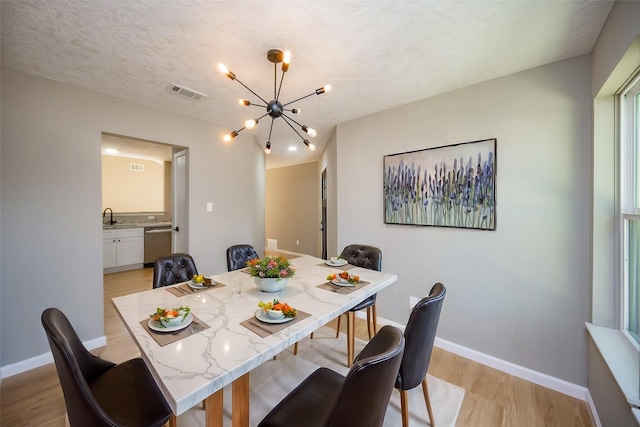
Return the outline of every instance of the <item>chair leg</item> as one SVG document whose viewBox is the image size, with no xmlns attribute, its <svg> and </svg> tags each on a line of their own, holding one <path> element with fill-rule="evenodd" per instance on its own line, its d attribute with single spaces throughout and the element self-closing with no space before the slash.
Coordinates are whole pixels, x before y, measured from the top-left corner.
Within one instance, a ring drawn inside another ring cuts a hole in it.
<svg viewBox="0 0 640 427">
<path fill-rule="evenodd" d="M 402 427 L 408 427 L 409 425 L 408 403 L 408 399 L 407 392 L 408 391 L 399 389 L 398 390 L 400 394 L 401 406 Z"/>
<path fill-rule="evenodd" d="M 377 334 L 378 330 L 377 325 L 377 316 L 376 303 L 375 303 L 371 306 L 373 322 L 373 335 Z"/>
<path fill-rule="evenodd" d="M 177 418 L 175 414 L 171 413 L 169 421 L 169 427 L 177 427 Z"/>
<path fill-rule="evenodd" d="M 342 315 L 338 316 L 336 332 L 336 338 L 339 338 L 340 329 L 341 319 Z"/>
<path fill-rule="evenodd" d="M 431 404 L 429 395 L 428 391 L 426 374 L 425 377 L 422 382 L 422 387 L 429 417 L 430 421 L 432 427 L 435 427 L 435 425 Z"/>
<path fill-rule="evenodd" d="M 314 334 L 313 331 L 310 335 L 310 339 L 313 339 Z"/>
<path fill-rule="evenodd" d="M 373 335 L 372 333 L 371 314 L 371 307 L 367 307 L 367 320 L 366 318 L 367 324 L 367 328 L 369 340 L 371 340 Z"/>
<path fill-rule="evenodd" d="M 345 314 L 347 314 L 347 358 L 348 356 L 347 366 L 350 368 L 352 365 L 354 357 L 355 331 L 355 312 L 349 311 Z"/>
<path fill-rule="evenodd" d="M 294 346 L 294 349 L 293 354 L 296 355 L 297 355 L 298 349 L 298 342 L 296 342 Z"/>
</svg>

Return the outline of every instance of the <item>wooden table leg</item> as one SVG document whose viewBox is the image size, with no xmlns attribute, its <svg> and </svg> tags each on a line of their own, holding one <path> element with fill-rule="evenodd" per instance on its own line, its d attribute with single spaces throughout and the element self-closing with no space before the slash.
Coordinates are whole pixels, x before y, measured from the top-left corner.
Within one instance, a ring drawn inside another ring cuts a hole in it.
<svg viewBox="0 0 640 427">
<path fill-rule="evenodd" d="M 216 392 L 205 399 L 205 427 L 223 427 L 223 389 L 221 389 Z"/>
<path fill-rule="evenodd" d="M 233 381 L 232 386 L 232 427 L 249 427 L 249 373 L 248 373 Z"/>
<path fill-rule="evenodd" d="M 348 360 L 347 366 L 350 368 L 352 365 L 354 357 L 355 328 L 355 313 L 351 311 L 346 311 L 347 317 L 347 354 Z"/>
<path fill-rule="evenodd" d="M 171 413 L 169 421 L 169 427 L 177 427 L 177 418 L 175 414 Z"/>
</svg>

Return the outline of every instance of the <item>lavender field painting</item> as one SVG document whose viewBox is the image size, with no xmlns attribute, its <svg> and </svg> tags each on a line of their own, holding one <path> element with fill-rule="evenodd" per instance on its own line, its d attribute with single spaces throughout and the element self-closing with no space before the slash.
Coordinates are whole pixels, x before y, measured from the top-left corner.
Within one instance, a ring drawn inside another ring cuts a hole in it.
<svg viewBox="0 0 640 427">
<path fill-rule="evenodd" d="M 384 156 L 384 211 L 385 223 L 392 224 L 421 225 L 495 230 L 495 186 L 496 164 L 496 138 Z"/>
</svg>

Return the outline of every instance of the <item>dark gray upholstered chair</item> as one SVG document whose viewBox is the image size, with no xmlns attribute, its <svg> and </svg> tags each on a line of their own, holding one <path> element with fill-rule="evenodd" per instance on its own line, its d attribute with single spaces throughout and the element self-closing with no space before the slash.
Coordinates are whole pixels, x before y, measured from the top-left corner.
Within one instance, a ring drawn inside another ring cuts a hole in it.
<svg viewBox="0 0 640 427">
<path fill-rule="evenodd" d="M 382 261 L 382 253 L 379 248 L 372 246 L 356 244 L 352 244 L 344 248 L 340 256 L 352 265 L 377 271 L 381 271 Z M 355 312 L 367 308 L 367 327 L 369 339 L 376 334 L 377 328 L 376 299 L 376 293 L 346 312 L 348 324 L 355 321 Z M 348 347 L 347 356 L 347 366 L 351 366 L 354 355 L 354 344 L 355 340 L 353 328 L 347 327 L 347 343 Z M 339 336 L 341 315 L 338 320 L 336 332 L 336 338 Z"/>
<path fill-rule="evenodd" d="M 171 285 L 191 280 L 193 276 L 198 274 L 197 268 L 193 259 L 190 255 L 183 253 L 176 253 L 166 256 L 158 257 L 154 262 L 153 285 L 153 289 Z"/>
<path fill-rule="evenodd" d="M 228 271 L 234 271 L 245 267 L 247 261 L 260 257 L 256 251 L 253 246 L 246 244 L 241 244 L 237 245 L 234 245 L 227 248 L 227 265 Z"/>
<path fill-rule="evenodd" d="M 261 422 L 257 427 L 289 427 L 293 425 L 309 427 L 379 427 L 383 425 L 384 418 L 403 353 L 404 343 L 402 332 L 397 328 L 385 325 L 379 332 L 366 346 L 358 356 L 346 377 L 327 368 L 320 368 L 315 371 L 281 401 Z"/>
<path fill-rule="evenodd" d="M 160 427 L 168 421 L 171 415 L 171 411 L 142 358 L 135 358 L 117 365 L 94 356 L 85 348 L 65 315 L 57 308 L 48 308 L 42 313 L 41 320 L 47 336 L 63 391 L 69 422 L 72 427 L 118 427 L 131 426 Z"/>
<path fill-rule="evenodd" d="M 414 306 L 404 332 L 405 342 L 405 350 L 394 388 L 399 390 L 401 398 L 401 406 L 403 427 L 408 427 L 409 423 L 407 392 L 421 384 L 423 391 L 431 426 L 435 426 L 427 385 L 426 373 L 428 369 L 440 315 L 446 291 L 445 285 L 437 282 L 432 288 L 429 295 L 421 300 Z"/>
</svg>

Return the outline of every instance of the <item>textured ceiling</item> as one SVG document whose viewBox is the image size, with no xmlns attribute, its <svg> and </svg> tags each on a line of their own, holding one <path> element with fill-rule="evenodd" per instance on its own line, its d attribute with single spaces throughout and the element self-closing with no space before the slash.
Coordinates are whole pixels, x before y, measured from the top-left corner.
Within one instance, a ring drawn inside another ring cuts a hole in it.
<svg viewBox="0 0 640 427">
<path fill-rule="evenodd" d="M 1 0 L 2 63 L 4 67 L 215 123 L 224 128 L 220 135 L 212 135 L 211 144 L 222 144 L 222 134 L 241 127 L 245 120 L 265 114 L 263 108 L 238 106 L 239 97 L 257 101 L 249 92 L 217 71 L 217 64 L 223 62 L 244 83 L 268 101 L 273 98 L 273 65 L 266 60 L 266 52 L 273 48 L 292 51 L 291 67 L 284 80 L 280 100 L 287 101 L 299 98 L 330 82 L 334 88 L 330 93 L 310 97 L 295 104 L 303 112 L 293 118 L 318 130 L 318 137 L 312 141 L 319 149 L 310 154 L 296 134 L 279 119 L 274 126 L 268 168 L 316 160 L 338 123 L 436 95 L 468 85 L 590 52 L 611 8 L 612 1 L 447 0 L 443 1 L 345 1 L 273 0 L 269 1 L 159 0 Z M 271 120 L 264 119 L 255 129 L 243 131 L 232 143 L 266 143 Z M 167 89 L 170 81 L 208 95 L 198 101 L 177 95 Z M 286 150 L 289 144 L 299 147 L 295 154 Z"/>
</svg>

